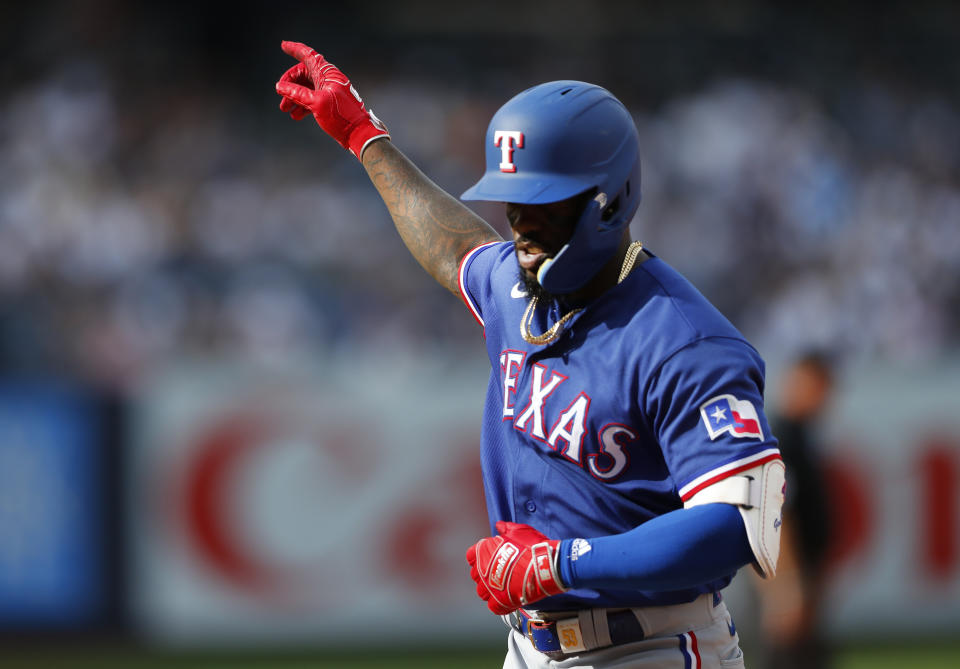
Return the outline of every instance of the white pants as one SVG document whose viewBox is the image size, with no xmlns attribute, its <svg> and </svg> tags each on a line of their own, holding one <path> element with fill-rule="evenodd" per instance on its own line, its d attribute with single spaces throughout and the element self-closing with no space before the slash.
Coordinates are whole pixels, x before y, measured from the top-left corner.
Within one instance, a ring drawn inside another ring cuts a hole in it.
<svg viewBox="0 0 960 669">
<path fill-rule="evenodd" d="M 584 652 L 559 660 L 553 660 L 536 650 L 528 639 L 514 629 L 510 632 L 504 669 L 634 669 L 743 669 L 744 662 L 737 635 L 730 615 L 723 601 L 714 606 L 712 595 L 705 595 L 688 604 L 665 607 L 652 607 L 633 610 L 644 629 L 645 638 L 641 641 Z"/>
</svg>

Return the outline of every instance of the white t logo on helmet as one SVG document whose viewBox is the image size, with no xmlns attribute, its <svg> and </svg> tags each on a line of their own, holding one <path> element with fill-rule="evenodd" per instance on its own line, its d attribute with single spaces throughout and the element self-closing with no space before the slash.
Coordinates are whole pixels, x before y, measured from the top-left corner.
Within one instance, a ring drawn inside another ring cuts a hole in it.
<svg viewBox="0 0 960 669">
<path fill-rule="evenodd" d="M 510 131 L 496 130 L 494 133 L 494 144 L 501 149 L 501 160 L 499 167 L 501 172 L 511 173 L 516 172 L 517 168 L 513 160 L 513 153 L 515 148 L 523 148 L 524 144 L 524 137 L 522 131 Z"/>
</svg>

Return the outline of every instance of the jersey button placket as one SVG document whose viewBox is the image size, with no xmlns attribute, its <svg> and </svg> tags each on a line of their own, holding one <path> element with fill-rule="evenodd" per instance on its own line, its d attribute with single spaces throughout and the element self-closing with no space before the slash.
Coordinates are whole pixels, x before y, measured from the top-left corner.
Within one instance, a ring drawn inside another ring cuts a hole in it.
<svg viewBox="0 0 960 669">
<path fill-rule="evenodd" d="M 528 513 L 534 513 L 537 507 L 535 501 L 531 499 L 526 501 L 524 507 Z"/>
</svg>

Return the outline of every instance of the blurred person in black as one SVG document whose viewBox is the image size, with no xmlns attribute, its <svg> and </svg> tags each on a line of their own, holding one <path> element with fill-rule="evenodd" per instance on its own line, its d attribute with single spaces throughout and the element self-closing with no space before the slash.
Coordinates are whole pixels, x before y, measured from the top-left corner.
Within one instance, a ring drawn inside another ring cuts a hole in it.
<svg viewBox="0 0 960 669">
<path fill-rule="evenodd" d="M 778 579 L 758 585 L 763 614 L 762 626 L 765 645 L 766 666 L 778 669 L 821 669 L 831 666 L 829 649 L 821 625 L 821 615 L 826 583 L 827 559 L 831 529 L 830 493 L 815 433 L 818 422 L 830 405 L 833 396 L 835 366 L 829 355 L 821 351 L 808 351 L 793 359 L 782 376 L 777 410 L 771 417 L 771 425 L 780 442 L 780 449 L 787 468 L 787 487 L 783 516 L 784 520 Z"/>
</svg>

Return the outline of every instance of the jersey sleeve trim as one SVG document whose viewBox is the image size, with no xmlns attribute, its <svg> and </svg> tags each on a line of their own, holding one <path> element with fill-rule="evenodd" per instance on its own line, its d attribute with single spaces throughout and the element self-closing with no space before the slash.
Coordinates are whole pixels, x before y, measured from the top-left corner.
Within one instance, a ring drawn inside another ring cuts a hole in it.
<svg viewBox="0 0 960 669">
<path fill-rule="evenodd" d="M 485 327 L 479 308 L 469 293 L 466 282 L 466 273 L 470 263 L 480 251 L 490 246 L 501 243 L 501 241 L 492 241 L 480 245 L 467 252 L 463 257 L 460 262 L 458 270 L 458 285 L 461 297 L 472 314 L 481 327 Z"/>
<path fill-rule="evenodd" d="M 682 501 L 686 502 L 698 492 L 705 488 L 729 477 L 751 468 L 756 467 L 770 461 L 782 459 L 778 448 L 768 448 L 748 456 L 734 460 L 711 470 L 697 477 L 683 486 L 678 491 Z"/>
</svg>

